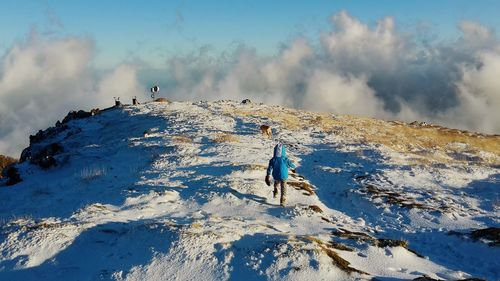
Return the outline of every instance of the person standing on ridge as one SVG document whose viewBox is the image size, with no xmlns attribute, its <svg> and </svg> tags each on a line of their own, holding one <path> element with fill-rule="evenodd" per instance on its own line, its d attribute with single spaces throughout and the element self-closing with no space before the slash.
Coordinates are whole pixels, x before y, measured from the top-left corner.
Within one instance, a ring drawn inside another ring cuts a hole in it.
<svg viewBox="0 0 500 281">
<path fill-rule="evenodd" d="M 293 173 L 296 167 L 289 159 L 286 155 L 285 145 L 278 143 L 274 148 L 274 156 L 270 159 L 265 180 L 266 184 L 269 186 L 271 185 L 270 176 L 272 174 L 274 181 L 273 199 L 277 197 L 278 189 L 278 185 L 282 186 L 281 187 L 281 192 L 280 205 L 284 207 L 286 200 L 286 181 L 288 178 L 288 168 L 291 168 Z"/>
</svg>

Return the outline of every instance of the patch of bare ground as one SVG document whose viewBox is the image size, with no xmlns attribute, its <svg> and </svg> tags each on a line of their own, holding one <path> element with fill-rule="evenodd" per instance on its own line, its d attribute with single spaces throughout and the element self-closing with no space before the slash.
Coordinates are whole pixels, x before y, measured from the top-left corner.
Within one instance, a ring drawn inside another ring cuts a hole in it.
<svg viewBox="0 0 500 281">
<path fill-rule="evenodd" d="M 276 109 L 270 108 L 243 108 L 228 110 L 227 114 L 228 113 L 234 116 L 240 116 L 263 117 L 280 123 L 289 130 L 299 130 L 303 128 L 303 123 L 297 115 L 297 110 L 278 107 Z"/>
<path fill-rule="evenodd" d="M 424 189 L 412 189 L 412 192 L 408 193 L 404 186 L 395 185 L 392 181 L 385 177 L 375 174 L 374 175 L 366 174 L 363 175 L 355 176 L 354 179 L 360 186 L 360 188 L 354 191 L 368 198 L 376 205 L 393 205 L 409 209 L 419 209 L 429 211 L 433 211 L 451 214 L 457 212 L 461 212 L 461 208 L 467 208 L 468 213 L 480 215 L 482 211 L 469 204 L 463 205 L 464 203 L 459 200 L 447 197 L 446 200 L 440 196 L 434 196 L 434 192 Z"/>
<path fill-rule="evenodd" d="M 419 209 L 429 211 L 435 211 L 441 213 L 449 213 L 460 212 L 461 204 L 460 202 L 452 198 L 448 200 L 443 200 L 443 198 L 433 196 L 431 192 L 424 190 L 416 190 L 409 194 L 405 191 L 404 187 L 394 185 L 390 180 L 384 179 L 374 179 L 372 175 L 364 175 L 355 177 L 355 181 L 359 183 L 361 187 L 356 192 L 368 197 L 377 205 L 384 204 L 393 205 L 409 209 Z M 469 213 L 476 214 L 480 214 L 481 211 L 469 205 L 466 207 Z M 383 187 L 378 184 L 380 183 L 384 185 L 389 183 L 390 187 Z"/>
<path fill-rule="evenodd" d="M 424 275 L 411 280 L 416 281 L 446 281 L 442 279 L 438 279 L 432 278 L 426 275 Z M 455 280 L 456 281 L 485 281 L 487 280 L 476 278 L 465 278 L 467 279 L 463 279 Z"/>
<path fill-rule="evenodd" d="M 410 248 L 408 241 L 404 240 L 393 239 L 381 238 L 376 238 L 368 234 L 361 232 L 352 231 L 342 228 L 338 228 L 338 230 L 332 231 L 332 235 L 340 238 L 354 240 L 360 242 L 364 242 L 374 246 L 382 248 L 389 247 L 402 247 L 409 251 L 413 253 L 420 258 L 425 258 L 421 254 Z"/>
<path fill-rule="evenodd" d="M 212 136 L 212 140 L 215 142 L 220 143 L 235 143 L 240 142 L 239 138 L 235 135 L 227 133 L 217 133 Z"/>
<path fill-rule="evenodd" d="M 242 170 L 245 171 L 265 171 L 267 168 L 267 166 L 262 164 L 245 164 L 247 165 L 243 165 Z"/>
<path fill-rule="evenodd" d="M 305 195 L 310 196 L 315 194 L 315 190 L 314 186 L 307 182 L 304 176 L 300 175 L 296 173 L 291 173 L 290 176 L 291 180 L 287 181 L 287 185 L 294 187 L 297 190 L 301 190 L 306 191 L 302 194 Z"/>
<path fill-rule="evenodd" d="M 487 245 L 496 247 L 500 246 L 500 228 L 494 227 L 489 227 L 487 228 L 481 229 L 477 229 L 470 232 L 463 232 L 451 231 L 447 234 L 458 236 L 464 238 L 471 238 L 476 241 L 479 241 L 483 243 L 486 243 Z"/>
<path fill-rule="evenodd" d="M 165 103 L 170 103 L 170 101 L 168 99 L 161 97 L 156 99 L 155 98 L 154 102 Z"/>
<path fill-rule="evenodd" d="M 307 192 L 303 194 L 306 195 L 310 196 L 314 194 L 315 194 L 314 190 L 312 185 L 306 182 L 300 182 L 292 181 L 288 181 L 287 184 L 288 185 L 293 187 L 298 190 L 303 190 Z"/>
<path fill-rule="evenodd" d="M 331 126 L 341 126 L 342 130 L 337 130 L 338 135 L 353 136 L 359 140 L 366 143 L 381 144 L 397 152 L 403 153 L 407 155 L 411 155 L 415 164 L 442 163 L 450 163 L 500 165 L 500 136 L 481 134 L 422 123 L 416 123 L 390 122 L 369 118 L 346 116 L 335 118 L 339 124 L 335 125 L 333 121 L 325 122 Z M 322 120 L 329 120 L 327 117 Z"/>
<path fill-rule="evenodd" d="M 317 213 L 323 213 L 323 211 L 319 206 L 315 205 L 311 205 L 307 207 L 307 209 L 311 210 Z"/>
<path fill-rule="evenodd" d="M 30 218 L 23 219 L 22 217 L 21 219 L 14 220 L 4 225 L 7 227 L 12 227 L 15 229 L 19 229 L 19 231 L 24 232 L 30 232 L 32 231 L 43 230 L 61 228 L 68 225 L 68 223 L 64 222 L 49 220 L 36 221 Z"/>
<path fill-rule="evenodd" d="M 364 274 L 368 275 L 369 274 L 358 269 L 351 267 L 349 262 L 338 255 L 333 249 L 337 249 L 347 251 L 352 251 L 354 250 L 342 244 L 336 242 L 330 243 L 326 243 L 319 239 L 315 237 L 309 236 L 305 236 L 301 238 L 305 241 L 311 242 L 318 246 L 318 251 L 322 252 L 331 258 L 332 264 L 345 272 L 350 273 L 355 273 Z"/>
<path fill-rule="evenodd" d="M 192 143 L 193 141 L 193 139 L 186 135 L 177 135 L 172 137 L 172 141 L 175 143 Z"/>
<path fill-rule="evenodd" d="M 500 228 L 493 227 L 489 227 L 491 228 L 480 229 L 472 231 L 470 235 L 473 239 L 487 241 L 488 245 L 495 246 L 500 246 Z"/>
<path fill-rule="evenodd" d="M 399 206 L 404 208 L 413 209 L 413 208 L 420 209 L 428 210 L 445 211 L 443 210 L 439 210 L 431 206 L 429 206 L 419 202 L 417 202 L 413 199 L 407 198 L 403 194 L 396 192 L 380 188 L 372 184 L 366 184 L 362 186 L 362 192 L 370 194 L 372 199 L 378 198 L 382 198 L 386 203 Z"/>
</svg>

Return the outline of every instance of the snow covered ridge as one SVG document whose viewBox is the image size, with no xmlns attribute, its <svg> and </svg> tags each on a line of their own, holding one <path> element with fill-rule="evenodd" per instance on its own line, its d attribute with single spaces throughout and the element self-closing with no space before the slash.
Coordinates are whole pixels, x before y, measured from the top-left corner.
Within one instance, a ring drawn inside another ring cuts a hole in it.
<svg viewBox="0 0 500 281">
<path fill-rule="evenodd" d="M 216 102 L 195 102 L 150 103 L 108 110 L 94 116 L 68 121 L 63 129 L 52 130 L 34 143 L 25 161 L 15 167 L 22 181 L 10 186 L 0 186 L 0 280 L 371 280 L 465 280 L 472 277 L 487 280 L 500 280 L 499 221 L 500 137 L 480 135 L 421 124 L 405 124 L 357 117 L 315 113 L 259 104 L 220 101 Z M 299 166 L 289 179 L 287 207 L 282 208 L 264 182 L 265 170 L 277 140 L 283 142 L 291 159 Z M 274 137 L 268 138 L 260 133 L 260 125 L 271 125 Z"/>
</svg>

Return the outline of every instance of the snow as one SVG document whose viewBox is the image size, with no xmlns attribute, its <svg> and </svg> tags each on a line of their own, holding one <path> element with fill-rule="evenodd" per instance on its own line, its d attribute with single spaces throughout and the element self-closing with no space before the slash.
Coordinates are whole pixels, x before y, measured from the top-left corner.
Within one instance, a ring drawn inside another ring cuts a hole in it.
<svg viewBox="0 0 500 281">
<path fill-rule="evenodd" d="M 229 101 L 195 102 L 152 103 L 109 110 L 90 118 L 69 122 L 71 136 L 63 132 L 46 142 L 60 142 L 64 148 L 64 163 L 53 169 L 42 170 L 26 162 L 19 165 L 24 182 L 8 187 L 0 187 L 0 280 L 314 280 L 413 279 L 424 275 L 447 280 L 475 277 L 496 280 L 500 278 L 500 254 L 499 249 L 463 235 L 449 235 L 487 227 L 499 227 L 499 168 L 492 166 L 447 164 L 441 165 L 407 165 L 406 156 L 379 145 L 363 143 L 347 137 L 323 132 L 313 126 L 295 130 L 262 114 L 235 114 L 240 109 L 285 114 L 291 109 L 257 104 L 246 105 Z M 315 190 L 314 194 L 288 186 L 287 206 L 283 208 L 264 182 L 266 165 L 278 140 L 286 144 L 288 156 L 299 166 L 290 180 L 311 184 Z M 366 234 L 375 238 L 401 239 L 409 242 L 408 250 L 402 247 L 377 247 L 367 240 L 337 236 L 333 233 L 343 229 Z M 331 249 L 354 268 L 364 273 L 348 273 L 336 266 L 322 248 L 332 242 L 342 243 L 354 251 Z M 406 208 L 366 189 L 369 184 L 388 194 L 395 194 L 404 203 L 419 203 L 420 208 Z M 274 136 L 270 139 L 261 135 L 258 127 L 263 124 L 271 124 Z M 314 121 L 314 112 L 294 111 L 293 117 Z M 449 146 L 461 148 L 466 144 L 455 143 Z M 321 212 L 312 211 L 311 205 L 318 206 Z M 223 141 L 216 136 L 229 136 Z"/>
</svg>

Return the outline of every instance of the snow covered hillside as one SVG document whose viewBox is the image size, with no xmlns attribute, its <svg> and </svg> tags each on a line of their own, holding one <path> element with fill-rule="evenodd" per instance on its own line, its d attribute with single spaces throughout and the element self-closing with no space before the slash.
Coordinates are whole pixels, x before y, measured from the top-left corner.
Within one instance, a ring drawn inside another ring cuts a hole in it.
<svg viewBox="0 0 500 281">
<path fill-rule="evenodd" d="M 16 166 L 22 182 L 0 187 L 0 280 L 371 280 L 406 280 L 427 276 L 428 280 L 500 279 L 500 197 L 500 137 L 479 135 L 418 123 L 407 124 L 346 116 L 315 113 L 259 104 L 220 101 L 216 102 L 195 102 L 151 103 L 108 110 L 87 118 L 72 120 L 38 140 L 36 146 L 47 154 L 38 165 L 26 161 Z M 288 203 L 283 209 L 264 181 L 266 167 L 277 141 L 285 143 L 289 157 L 299 166 L 288 182 Z M 268 124 L 274 130 L 271 140 L 260 133 L 259 125 Z"/>
</svg>

